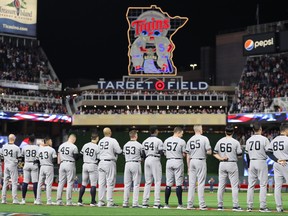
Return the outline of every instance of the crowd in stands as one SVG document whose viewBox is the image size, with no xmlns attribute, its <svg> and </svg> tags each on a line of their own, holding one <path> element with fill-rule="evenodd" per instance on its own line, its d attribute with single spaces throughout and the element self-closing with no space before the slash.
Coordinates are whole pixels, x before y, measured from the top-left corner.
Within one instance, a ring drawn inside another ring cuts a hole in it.
<svg viewBox="0 0 288 216">
<path fill-rule="evenodd" d="M 270 107 L 273 98 L 278 97 L 288 97 L 288 54 L 269 55 L 253 57 L 248 57 L 248 58 L 239 83 L 239 89 L 237 93 L 237 97 L 233 102 L 230 112 L 235 113 L 254 113 L 263 112 Z"/>
<path fill-rule="evenodd" d="M 135 114 L 224 114 L 225 110 L 222 108 L 216 108 L 218 109 L 212 108 L 194 108 L 196 109 L 190 108 L 179 108 L 173 109 L 175 108 L 167 109 L 158 109 L 154 108 L 144 109 L 130 109 L 124 108 L 104 109 L 97 109 L 93 107 L 88 107 L 84 108 L 84 107 L 78 110 L 75 114 L 92 114 L 105 115 L 116 114 L 114 115 L 121 114 L 128 114 L 126 115 Z"/>
<path fill-rule="evenodd" d="M 0 40 L 0 79 L 4 80 L 8 80 L 25 82 L 29 82 L 40 83 L 40 74 L 49 74 L 50 72 L 47 64 L 48 60 L 41 53 L 38 46 L 37 41 L 34 42 L 30 40 L 29 41 L 19 40 L 18 39 L 9 37 L 9 38 L 2 37 L 2 40 Z"/>
<path fill-rule="evenodd" d="M 4 89 L 0 89 L 0 93 L 3 95 L 14 95 L 35 97 L 43 97 L 53 99 L 61 99 L 62 97 L 60 92 L 52 91 L 38 91 L 34 90 L 18 89 L 6 88 L 2 88 Z"/>
<path fill-rule="evenodd" d="M 27 103 L 29 102 L 19 101 L 7 101 L 3 99 L 1 99 L 0 104 L 0 111 L 17 112 L 21 111 L 26 112 L 36 112 L 48 114 L 67 114 L 67 110 L 65 106 L 61 104 L 53 103 L 39 102 L 35 102 L 31 104 Z"/>
</svg>

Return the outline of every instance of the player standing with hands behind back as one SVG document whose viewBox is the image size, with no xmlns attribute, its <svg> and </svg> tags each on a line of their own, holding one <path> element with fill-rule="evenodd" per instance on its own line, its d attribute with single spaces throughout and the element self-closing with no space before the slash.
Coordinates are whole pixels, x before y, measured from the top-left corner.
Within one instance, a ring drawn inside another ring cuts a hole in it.
<svg viewBox="0 0 288 216">
<path fill-rule="evenodd" d="M 13 204 L 19 204 L 19 202 L 17 197 L 17 193 L 18 173 L 18 169 L 17 164 L 18 166 L 18 160 L 21 156 L 20 148 L 16 145 L 15 144 L 16 137 L 13 133 L 8 136 L 8 144 L 3 145 L 0 154 L 4 159 L 4 165 L 5 163 L 4 170 L 4 178 L 3 180 L 4 182 L 2 190 L 2 204 L 7 204 L 6 193 L 7 193 L 7 189 L 9 178 L 11 178 L 12 182 L 12 192 Z"/>
<path fill-rule="evenodd" d="M 133 200 L 132 207 L 135 208 L 140 208 L 139 205 L 138 200 L 139 194 L 139 190 L 141 179 L 141 163 L 143 155 L 142 154 L 142 144 L 137 141 L 138 137 L 137 131 L 132 129 L 129 133 L 130 139 L 123 147 L 123 152 L 125 156 L 125 162 L 126 160 L 124 171 L 124 187 L 123 208 L 128 208 L 129 206 L 129 198 L 130 190 L 132 182 L 133 182 L 134 187 L 133 188 Z"/>
<path fill-rule="evenodd" d="M 84 194 L 89 180 L 90 180 L 90 184 L 91 188 L 90 187 L 91 201 L 90 206 L 96 206 L 96 188 L 98 180 L 98 176 L 99 148 L 97 144 L 97 143 L 99 139 L 98 133 L 94 132 L 91 135 L 91 142 L 86 143 L 82 148 L 80 152 L 81 155 L 83 155 L 83 163 L 84 161 L 82 168 L 82 184 L 79 193 L 78 204 L 79 206 L 83 206 L 82 198 Z"/>
<path fill-rule="evenodd" d="M 187 209 L 194 209 L 194 200 L 196 184 L 196 180 L 198 177 L 198 190 L 199 210 L 207 210 L 207 207 L 205 203 L 204 194 L 205 184 L 207 173 L 206 154 L 211 155 L 212 152 L 209 139 L 205 136 L 202 136 L 203 130 L 201 125 L 196 125 L 193 127 L 195 134 L 187 142 L 186 146 L 187 160 L 187 164 L 189 176 L 188 199 Z"/>
<path fill-rule="evenodd" d="M 287 164 L 288 152 L 288 124 L 286 123 L 282 123 L 280 127 L 280 135 L 279 135 L 272 140 L 268 146 L 267 151 L 268 156 L 273 160 L 275 161 L 273 165 L 275 185 L 274 194 L 277 212 L 284 212 L 283 207 L 283 203 L 281 195 L 281 191 L 284 179 L 287 183 L 288 181 L 288 168 Z"/>
<path fill-rule="evenodd" d="M 143 141 L 142 145 L 143 153 L 147 157 L 145 160 L 144 166 L 145 184 L 143 196 L 143 203 L 142 207 L 144 208 L 148 208 L 149 204 L 151 186 L 154 178 L 154 183 L 155 187 L 154 192 L 154 204 L 153 208 L 161 208 L 160 201 L 160 195 L 162 175 L 162 166 L 160 160 L 160 156 L 163 155 L 163 143 L 161 139 L 157 138 L 157 136 L 159 132 L 157 128 L 158 127 L 154 126 L 150 127 L 150 137 Z"/>
<path fill-rule="evenodd" d="M 79 155 L 78 154 L 78 149 L 76 145 L 74 144 L 76 141 L 76 136 L 75 134 L 71 134 L 68 138 L 67 142 L 62 143 L 59 147 L 58 152 L 58 164 L 60 164 L 59 171 L 59 182 L 57 190 L 57 201 L 56 205 L 63 205 L 62 199 L 62 195 L 64 187 L 64 185 L 67 180 L 66 200 L 66 204 L 67 206 L 71 206 L 73 205 L 72 200 L 72 196 L 73 184 L 76 173 L 75 161 L 78 160 Z"/>
<path fill-rule="evenodd" d="M 247 211 L 252 211 L 253 205 L 254 193 L 255 185 L 258 179 L 260 183 L 260 191 L 259 195 L 260 207 L 259 212 L 272 212 L 267 208 L 266 199 L 267 190 L 268 176 L 268 166 L 266 162 L 267 157 L 266 153 L 266 149 L 270 143 L 267 137 L 261 136 L 262 128 L 260 123 L 256 122 L 253 124 L 253 128 L 254 134 L 246 142 L 246 146 L 245 150 L 247 158 L 248 166 L 248 179 L 247 202 Z"/>
<path fill-rule="evenodd" d="M 232 137 L 234 130 L 231 125 L 226 125 L 225 132 L 226 136 L 222 138 L 217 142 L 213 152 L 215 158 L 216 158 L 220 161 L 218 175 L 219 173 L 219 181 L 217 194 L 218 204 L 218 210 L 224 210 L 223 205 L 223 196 L 225 189 L 226 181 L 227 176 L 230 181 L 232 189 L 233 211 L 243 211 L 239 204 L 238 198 L 239 186 L 239 175 L 237 162 L 238 158 L 242 156 L 242 148 L 241 150 L 240 142 Z"/>
<path fill-rule="evenodd" d="M 107 127 L 103 129 L 103 132 L 104 136 L 99 142 L 99 151 L 100 149 L 99 155 L 100 161 L 98 169 L 99 173 L 99 182 L 98 203 L 98 207 L 104 206 L 105 204 L 105 200 L 104 202 L 105 196 L 106 186 L 107 184 L 107 192 L 106 197 L 107 203 L 107 207 L 117 207 L 118 205 L 114 203 L 113 198 L 113 194 L 116 181 L 116 162 L 118 158 L 118 155 L 122 153 L 122 150 L 117 140 L 116 139 L 111 137 L 112 136 L 112 132 L 110 128 Z"/>
<path fill-rule="evenodd" d="M 29 144 L 24 146 L 22 149 L 22 155 L 24 158 L 24 163 L 23 172 L 24 180 L 22 188 L 22 200 L 20 204 L 26 204 L 26 200 L 25 202 L 29 182 L 31 181 L 33 184 L 33 189 L 34 197 L 35 199 L 34 204 L 36 203 L 37 193 L 37 188 L 39 175 L 39 171 L 38 164 L 33 163 L 36 159 L 37 154 L 39 147 L 39 146 L 35 144 L 35 137 L 36 136 L 32 135 L 29 138 Z"/>
<path fill-rule="evenodd" d="M 182 196 L 182 188 L 184 177 L 184 164 L 183 159 L 186 155 L 185 151 L 186 145 L 186 141 L 181 138 L 183 135 L 183 129 L 180 127 L 175 127 L 173 132 L 173 136 L 172 136 L 168 138 L 164 141 L 164 152 L 166 156 L 167 159 L 166 164 L 166 179 L 165 200 L 165 204 L 164 209 L 169 209 L 169 199 L 171 192 L 171 188 L 173 185 L 175 179 L 176 187 L 176 193 L 178 200 L 178 205 L 177 209 L 184 209 L 183 207 Z"/>
<path fill-rule="evenodd" d="M 40 205 L 42 204 L 41 199 L 41 193 L 42 187 L 45 182 L 46 186 L 46 189 L 47 205 L 52 205 L 51 192 L 52 194 L 52 187 L 54 176 L 54 166 L 57 162 L 57 154 L 54 148 L 52 148 L 52 139 L 49 137 L 45 137 L 44 140 L 44 145 L 38 149 L 35 163 L 40 164 L 39 180 L 38 181 L 37 194 L 36 205 Z"/>
</svg>

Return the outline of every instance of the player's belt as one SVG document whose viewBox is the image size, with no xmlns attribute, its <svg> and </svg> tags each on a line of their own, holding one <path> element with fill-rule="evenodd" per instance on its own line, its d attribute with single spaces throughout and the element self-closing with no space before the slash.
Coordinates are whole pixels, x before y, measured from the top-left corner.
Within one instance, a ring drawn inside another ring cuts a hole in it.
<svg viewBox="0 0 288 216">
<path fill-rule="evenodd" d="M 76 161 L 64 160 L 61 162 L 71 162 L 72 163 Z"/>
<path fill-rule="evenodd" d="M 167 160 L 175 159 L 178 160 L 184 159 L 182 158 L 168 158 Z"/>
<path fill-rule="evenodd" d="M 138 160 L 128 160 L 130 161 L 125 161 L 128 162 L 142 162 Z"/>
<path fill-rule="evenodd" d="M 52 166 L 54 165 L 42 164 L 44 165 L 40 165 L 43 166 Z"/>
<path fill-rule="evenodd" d="M 202 160 L 206 160 L 206 158 L 192 158 L 190 159 Z"/>
<path fill-rule="evenodd" d="M 86 164 L 98 164 L 95 162 L 96 163 L 92 162 L 83 162 Z"/>
<path fill-rule="evenodd" d="M 104 159 L 101 161 L 114 161 L 115 163 L 115 160 L 109 159 Z"/>
<path fill-rule="evenodd" d="M 236 161 L 219 161 L 222 162 L 238 162 Z"/>
<path fill-rule="evenodd" d="M 160 158 L 160 156 L 154 155 L 146 155 L 149 157 L 150 156 L 151 157 L 155 157 Z"/>
<path fill-rule="evenodd" d="M 265 159 L 261 159 L 252 158 L 252 159 L 249 160 L 267 160 Z"/>
<path fill-rule="evenodd" d="M 25 161 L 25 163 L 34 163 L 34 161 Z"/>
</svg>

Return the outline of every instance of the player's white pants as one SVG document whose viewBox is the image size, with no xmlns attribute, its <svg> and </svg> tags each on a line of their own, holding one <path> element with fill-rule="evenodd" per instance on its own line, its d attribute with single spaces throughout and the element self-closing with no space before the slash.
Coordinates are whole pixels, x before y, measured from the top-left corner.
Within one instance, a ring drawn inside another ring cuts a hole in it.
<svg viewBox="0 0 288 216">
<path fill-rule="evenodd" d="M 288 166 L 283 166 L 275 162 L 273 165 L 274 171 L 275 188 L 274 192 L 276 207 L 283 208 L 283 206 L 281 192 L 282 187 L 284 179 L 285 179 L 286 182 L 288 182 Z"/>
<path fill-rule="evenodd" d="M 72 202 L 72 194 L 73 184 L 76 173 L 75 162 L 72 162 L 65 161 L 61 162 L 59 170 L 59 182 L 57 190 L 57 203 L 62 202 L 62 195 L 65 183 L 67 182 L 66 197 L 66 202 L 67 204 L 71 204 Z"/>
<path fill-rule="evenodd" d="M 255 185 L 258 179 L 259 179 L 260 185 L 260 191 L 259 195 L 260 207 L 261 208 L 265 209 L 267 207 L 266 202 L 267 187 L 268 177 L 268 167 L 266 161 L 267 160 L 250 160 L 250 165 L 249 170 L 248 181 L 247 200 L 247 207 L 249 208 L 253 208 L 254 193 Z"/>
<path fill-rule="evenodd" d="M 205 183 L 207 174 L 207 167 L 206 160 L 192 159 L 190 161 L 189 178 L 188 197 L 188 205 L 189 207 L 193 207 L 194 203 L 195 193 L 196 183 L 196 179 L 198 179 L 198 193 L 199 207 L 203 207 L 206 206 L 204 196 Z"/>
<path fill-rule="evenodd" d="M 46 186 L 46 193 L 47 203 L 51 203 L 52 201 L 51 197 L 52 187 L 54 175 L 54 168 L 53 166 L 43 165 L 40 168 L 38 184 L 37 189 L 37 196 L 36 201 L 40 203 L 41 203 L 41 195 L 42 187 L 44 184 L 45 182 Z"/>
<path fill-rule="evenodd" d="M 151 156 L 149 156 L 145 159 L 144 170 L 145 180 L 145 184 L 143 196 L 143 205 L 147 205 L 149 201 L 150 195 L 151 186 L 154 178 L 154 186 L 155 184 L 154 193 L 154 205 L 160 205 L 160 192 L 161 188 L 162 172 L 162 168 L 160 160 L 160 158 Z"/>
<path fill-rule="evenodd" d="M 39 176 L 38 171 L 39 171 L 38 164 L 34 164 L 33 162 L 25 162 L 23 169 L 24 182 L 28 184 L 29 184 L 30 180 L 33 183 L 39 182 L 38 181 Z"/>
<path fill-rule="evenodd" d="M 94 186 L 96 187 L 98 182 L 98 165 L 95 163 L 84 163 L 82 167 L 82 185 L 86 187 L 90 179 L 90 183 L 91 187 Z"/>
<path fill-rule="evenodd" d="M 99 174 L 99 183 L 98 202 L 106 203 L 105 202 L 105 197 L 106 185 L 107 187 L 107 193 L 106 195 L 107 205 L 112 205 L 114 204 L 113 197 L 113 193 L 116 181 L 116 162 L 114 161 L 107 161 L 101 160 L 99 164 L 98 170 Z"/>
<path fill-rule="evenodd" d="M 17 191 L 18 175 L 18 171 L 17 164 L 5 164 L 4 173 L 4 181 L 2 189 L 2 202 L 5 201 L 5 202 L 7 201 L 6 198 L 7 189 L 9 178 L 11 178 L 12 186 L 12 194 L 13 202 L 17 202 L 18 201 L 17 196 Z"/>
<path fill-rule="evenodd" d="M 139 190 L 141 179 L 141 163 L 139 162 L 126 162 L 125 166 L 124 177 L 124 190 L 123 201 L 123 205 L 128 205 L 129 203 L 129 201 L 130 189 L 133 181 L 133 206 L 138 206 L 139 204 L 138 200 L 139 198 Z"/>
<path fill-rule="evenodd" d="M 229 178 L 231 185 L 232 189 L 232 193 L 233 207 L 239 207 L 238 197 L 239 187 L 239 175 L 237 162 L 220 162 L 219 167 L 219 172 L 218 170 L 219 177 L 219 181 L 217 194 L 218 202 L 218 206 L 223 207 L 223 196 L 225 189 L 226 185 L 226 181 L 227 177 Z"/>
</svg>

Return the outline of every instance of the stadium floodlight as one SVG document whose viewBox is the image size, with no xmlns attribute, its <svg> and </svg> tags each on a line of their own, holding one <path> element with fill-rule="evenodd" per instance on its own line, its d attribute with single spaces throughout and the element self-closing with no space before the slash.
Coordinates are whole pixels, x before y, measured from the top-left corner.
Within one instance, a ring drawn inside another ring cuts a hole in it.
<svg viewBox="0 0 288 216">
<path fill-rule="evenodd" d="M 194 71 L 196 66 L 197 68 L 197 64 L 190 64 L 190 66 Z"/>
</svg>

